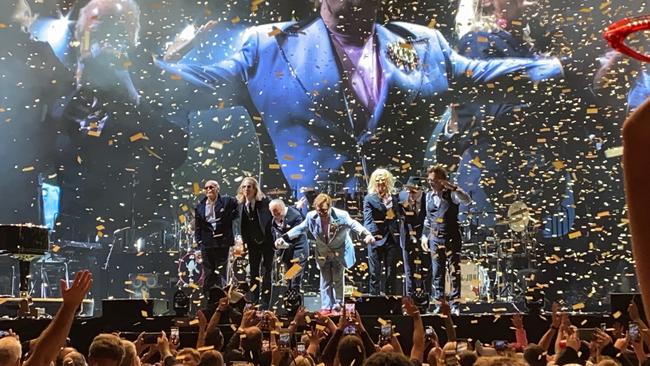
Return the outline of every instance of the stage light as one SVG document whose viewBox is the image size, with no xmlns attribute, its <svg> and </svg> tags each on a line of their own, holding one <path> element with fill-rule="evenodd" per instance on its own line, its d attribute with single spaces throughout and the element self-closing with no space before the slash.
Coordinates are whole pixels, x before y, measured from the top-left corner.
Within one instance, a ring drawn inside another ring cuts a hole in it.
<svg viewBox="0 0 650 366">
<path fill-rule="evenodd" d="M 302 304 L 302 297 L 298 291 L 294 289 L 288 289 L 285 294 L 283 304 L 287 316 L 291 317 L 295 316 L 295 315 Z"/>
<path fill-rule="evenodd" d="M 138 238 L 135 243 L 135 247 L 137 252 L 140 252 L 144 251 L 145 241 L 143 238 Z"/>
<path fill-rule="evenodd" d="M 173 308 L 175 312 L 177 317 L 183 317 L 187 315 L 189 311 L 190 300 L 186 293 L 180 289 L 174 293 L 173 300 Z"/>
<path fill-rule="evenodd" d="M 60 60 L 67 49 L 67 43 L 71 36 L 70 25 L 74 22 L 69 19 L 70 13 L 64 15 L 60 15 L 59 18 L 46 18 L 42 17 L 37 19 L 32 25 L 30 31 L 34 38 L 40 41 L 47 42 Z"/>
</svg>

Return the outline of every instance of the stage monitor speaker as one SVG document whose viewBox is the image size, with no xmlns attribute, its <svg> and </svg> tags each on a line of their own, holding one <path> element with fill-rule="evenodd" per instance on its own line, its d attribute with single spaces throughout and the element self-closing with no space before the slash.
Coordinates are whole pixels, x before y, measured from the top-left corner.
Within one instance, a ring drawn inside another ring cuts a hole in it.
<svg viewBox="0 0 650 366">
<path fill-rule="evenodd" d="M 356 299 L 356 310 L 361 316 L 402 315 L 402 296 L 377 296 L 365 295 Z"/>
<path fill-rule="evenodd" d="M 161 299 L 102 299 L 102 317 L 106 319 L 133 319 L 135 320 L 155 316 L 163 315 L 169 311 L 169 305 L 167 300 Z"/>
<path fill-rule="evenodd" d="M 640 315 L 642 320 L 646 321 L 646 314 L 645 316 L 642 300 L 640 293 L 610 293 L 610 311 L 612 315 L 617 321 L 625 323 L 629 322 L 629 318 L 627 309 L 632 300 L 635 302 L 639 310 Z M 617 317 L 614 315 L 618 312 L 620 312 L 619 316 Z"/>
</svg>

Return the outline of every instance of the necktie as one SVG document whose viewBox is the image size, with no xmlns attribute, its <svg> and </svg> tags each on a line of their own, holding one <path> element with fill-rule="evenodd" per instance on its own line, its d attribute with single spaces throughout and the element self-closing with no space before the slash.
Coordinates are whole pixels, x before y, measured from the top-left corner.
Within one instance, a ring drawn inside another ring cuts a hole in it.
<svg viewBox="0 0 650 366">
<path fill-rule="evenodd" d="M 247 204 L 247 212 L 250 214 L 252 214 L 252 204 L 253 203 L 249 202 Z"/>
</svg>

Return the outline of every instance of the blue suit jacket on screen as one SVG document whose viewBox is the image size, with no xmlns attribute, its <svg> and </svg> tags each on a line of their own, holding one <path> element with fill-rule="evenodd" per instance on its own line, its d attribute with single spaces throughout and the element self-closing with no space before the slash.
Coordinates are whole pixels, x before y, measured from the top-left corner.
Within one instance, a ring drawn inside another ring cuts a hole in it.
<svg viewBox="0 0 650 366">
<path fill-rule="evenodd" d="M 211 65 L 200 65 L 188 63 L 168 64 L 157 60 L 160 67 L 192 83 L 212 90 L 211 106 L 219 105 L 219 99 L 247 107 L 259 136 L 263 162 L 262 181 L 269 187 L 279 187 L 288 182 L 292 188 L 313 186 L 317 169 L 343 170 L 348 178 L 346 183 L 350 188 L 355 182 L 355 175 L 368 174 L 377 167 L 395 167 L 404 177 L 424 165 L 424 152 L 434 127 L 435 107 L 447 105 L 451 88 L 457 95 L 464 92 L 463 85 L 487 83 L 515 73 L 536 81 L 562 75 L 562 67 L 557 59 L 522 59 L 470 60 L 455 53 L 438 31 L 423 26 L 399 22 L 376 26 L 375 34 L 383 77 L 379 101 L 369 121 L 364 121 L 367 128 L 362 134 L 355 134 L 350 110 L 347 105 L 348 82 L 342 79 L 338 59 L 331 42 L 330 35 L 322 19 L 318 17 L 306 23 L 279 23 L 253 27 L 246 31 L 241 49 L 229 58 Z M 396 57 L 390 55 L 389 48 L 402 43 L 417 53 L 417 65 L 412 69 L 398 66 Z M 204 108 L 208 105 L 191 105 L 200 101 L 198 96 L 186 99 L 187 108 Z"/>
</svg>

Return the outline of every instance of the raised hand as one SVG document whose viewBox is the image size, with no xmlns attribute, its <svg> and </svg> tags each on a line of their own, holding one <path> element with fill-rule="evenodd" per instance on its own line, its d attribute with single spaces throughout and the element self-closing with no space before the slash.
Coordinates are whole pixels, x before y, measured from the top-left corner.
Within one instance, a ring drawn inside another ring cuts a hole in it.
<svg viewBox="0 0 650 366">
<path fill-rule="evenodd" d="M 419 310 L 415 305 L 410 297 L 404 297 L 402 300 L 402 304 L 405 311 L 407 315 L 412 316 L 419 315 Z"/>
<path fill-rule="evenodd" d="M 629 316 L 631 320 L 637 322 L 641 319 L 638 308 L 635 302 L 631 301 L 629 305 L 627 310 Z"/>
<path fill-rule="evenodd" d="M 517 329 L 522 329 L 524 328 L 523 319 L 522 315 L 520 314 L 514 314 L 511 319 L 513 326 Z"/>
<path fill-rule="evenodd" d="M 220 299 L 218 303 L 217 310 L 221 311 L 219 312 L 224 312 L 230 308 L 230 302 L 228 296 L 225 296 Z"/>
<path fill-rule="evenodd" d="M 76 309 L 82 302 L 92 285 L 92 275 L 87 269 L 76 273 L 73 283 L 69 287 L 66 281 L 62 279 L 60 282 L 61 294 L 64 306 L 70 306 Z"/>
<path fill-rule="evenodd" d="M 559 303 L 555 302 L 552 305 L 552 327 L 558 330 L 561 324 L 561 318 L 560 307 Z"/>
</svg>

